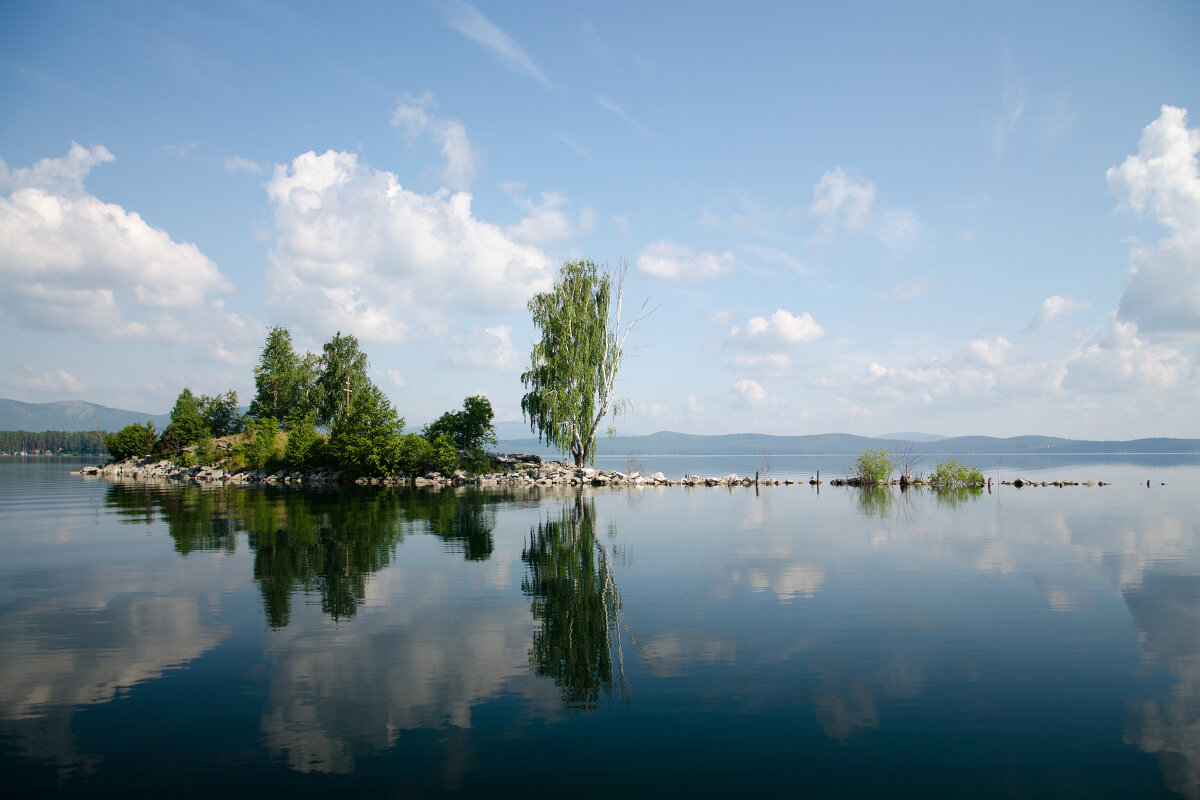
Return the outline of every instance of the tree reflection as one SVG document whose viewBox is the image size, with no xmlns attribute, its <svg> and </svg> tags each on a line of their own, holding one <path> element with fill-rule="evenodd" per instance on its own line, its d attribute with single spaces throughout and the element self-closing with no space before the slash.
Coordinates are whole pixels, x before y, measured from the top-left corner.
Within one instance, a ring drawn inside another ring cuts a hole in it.
<svg viewBox="0 0 1200 800">
<path fill-rule="evenodd" d="M 254 557 L 253 577 L 259 585 L 268 626 L 279 628 L 289 624 L 293 594 L 298 590 L 319 595 L 322 610 L 336 620 L 353 617 L 365 599 L 368 579 L 389 564 L 395 553 L 395 545 L 410 533 L 435 535 L 447 543 L 447 548 L 474 562 L 488 559 L 493 551 L 494 504 L 505 500 L 503 493 L 459 492 L 427 492 L 354 486 L 298 489 L 278 487 L 184 487 L 137 483 L 113 483 L 106 494 L 106 506 L 131 525 L 163 519 L 177 551 L 184 555 L 201 549 L 235 553 L 238 534 L 244 532 Z"/>
<path fill-rule="evenodd" d="M 863 516 L 885 518 L 890 515 L 894 499 L 892 493 L 889 488 L 882 486 L 862 486 L 857 489 L 857 500 L 858 510 Z"/>
<path fill-rule="evenodd" d="M 554 678 L 567 705 L 582 709 L 595 709 L 601 694 L 611 695 L 613 686 L 614 648 L 623 690 L 623 669 L 619 622 L 620 601 L 607 552 L 597 537 L 594 502 L 579 495 L 572 504 L 564 504 L 556 518 L 552 516 L 532 529 L 521 557 L 528 567 L 521 589 L 532 598 L 531 613 L 539 624 L 528 655 L 536 675 Z"/>
<path fill-rule="evenodd" d="M 946 487 L 933 489 L 934 498 L 938 505 L 951 510 L 955 510 L 966 504 L 977 502 L 983 495 L 983 487 Z"/>
</svg>

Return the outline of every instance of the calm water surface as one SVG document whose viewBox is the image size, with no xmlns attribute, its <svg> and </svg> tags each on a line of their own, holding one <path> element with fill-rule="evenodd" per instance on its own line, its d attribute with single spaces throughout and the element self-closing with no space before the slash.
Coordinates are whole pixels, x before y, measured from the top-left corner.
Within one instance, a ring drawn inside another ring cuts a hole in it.
<svg viewBox="0 0 1200 800">
<path fill-rule="evenodd" d="M 707 796 L 752 792 L 778 796 L 1200 797 L 1200 460 L 985 465 L 994 475 L 1112 481 L 1112 486 L 947 493 L 800 487 L 443 492 L 373 489 L 196 488 L 71 477 L 69 462 L 7 460 L 0 462 L 0 773 L 22 795 L 323 795 L 350 790 L 388 796 L 553 794 Z M 715 460 L 691 471 L 716 474 L 747 469 Z"/>
</svg>

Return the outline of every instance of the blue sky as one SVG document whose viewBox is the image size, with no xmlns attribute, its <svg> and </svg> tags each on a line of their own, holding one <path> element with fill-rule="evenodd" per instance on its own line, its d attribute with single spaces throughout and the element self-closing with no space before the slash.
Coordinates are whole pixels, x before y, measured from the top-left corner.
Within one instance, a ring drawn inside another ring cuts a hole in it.
<svg viewBox="0 0 1200 800">
<path fill-rule="evenodd" d="M 0 14 L 0 396 L 32 402 L 74 398 L 161 414 L 181 389 L 253 397 L 252 369 L 269 325 L 286 325 L 300 348 L 316 349 L 338 330 L 359 336 L 376 380 L 414 427 L 484 392 L 502 420 L 520 420 L 521 373 L 535 334 L 524 305 L 570 257 L 627 265 L 626 305 L 658 308 L 634 332 L 617 391 L 632 407 L 617 427 L 627 433 L 684 432 L 1042 434 L 1098 439 L 1200 435 L 1200 120 L 1200 5 L 1194 2 L 945 4 L 673 3 L 284 3 L 4 3 Z"/>
</svg>

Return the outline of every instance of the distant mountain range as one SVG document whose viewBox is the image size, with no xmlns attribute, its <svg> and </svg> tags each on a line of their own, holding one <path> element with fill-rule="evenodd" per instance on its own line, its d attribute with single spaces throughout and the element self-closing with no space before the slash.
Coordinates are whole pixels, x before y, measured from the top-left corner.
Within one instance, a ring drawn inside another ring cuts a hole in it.
<svg viewBox="0 0 1200 800">
<path fill-rule="evenodd" d="M 980 436 L 950 437 L 927 441 L 917 441 L 878 437 L 865 437 L 840 433 L 799 436 L 775 436 L 762 434 L 698 435 L 659 431 L 652 435 L 607 437 L 598 440 L 598 453 L 611 455 L 642 454 L 667 455 L 833 455 L 857 454 L 863 450 L 884 448 L 899 453 L 907 451 L 916 456 L 935 454 L 966 455 L 1129 453 L 1200 454 L 1200 439 L 1149 438 L 1124 441 L 1077 440 L 1043 436 L 1023 436 L 1004 438 Z M 534 438 L 500 440 L 498 447 L 501 452 L 527 452 L 541 454 L 554 452 Z"/>
<path fill-rule="evenodd" d="M 945 437 L 913 432 L 866 437 L 840 433 L 798 436 L 779 436 L 760 434 L 699 435 L 665 432 L 639 436 L 600 437 L 597 452 L 610 455 L 646 454 L 663 455 L 833 455 L 856 454 L 865 449 L 885 448 L 899 453 L 967 455 L 1128 453 L 1200 454 L 1200 439 L 1152 438 L 1118 441 L 1077 440 L 1043 436 L 1022 436 L 1007 438 L 979 436 Z M 0 430 L 22 430 L 34 432 L 49 430 L 75 431 L 100 429 L 112 432 L 131 424 L 152 421 L 160 431 L 169 423 L 169 414 L 152 414 L 116 409 L 82 401 L 64 401 L 36 404 L 0 399 Z M 529 429 L 521 423 L 497 423 L 500 452 L 527 452 L 547 455 L 555 453 L 534 437 L 513 435 Z"/>
<path fill-rule="evenodd" d="M 71 431 L 95 430 L 97 426 L 103 431 L 114 432 L 128 425 L 136 423 L 143 424 L 150 420 L 160 432 L 169 423 L 169 414 L 153 414 L 116 409 L 96 404 L 73 400 L 44 403 L 28 403 L 0 398 L 0 430 L 19 430 L 37 432 L 50 430 Z"/>
</svg>

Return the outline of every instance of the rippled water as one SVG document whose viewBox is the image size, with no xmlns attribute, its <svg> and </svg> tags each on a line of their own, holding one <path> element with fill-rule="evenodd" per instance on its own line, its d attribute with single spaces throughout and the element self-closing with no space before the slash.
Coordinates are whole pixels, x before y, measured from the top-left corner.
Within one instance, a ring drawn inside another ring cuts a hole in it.
<svg viewBox="0 0 1200 800">
<path fill-rule="evenodd" d="M 425 492 L 347 487 L 332 489 L 196 488 L 79 478 L 62 462 L 0 461 L 0 765 L 7 785 L 28 794 L 325 795 L 349 790 L 391 795 L 718 795 L 737 791 L 789 796 L 1200 797 L 1200 462 L 1166 466 L 1146 462 L 1013 465 L 1028 477 L 1111 481 L 1113 485 L 949 493 L 798 486 L 725 489 L 550 490 Z"/>
</svg>

